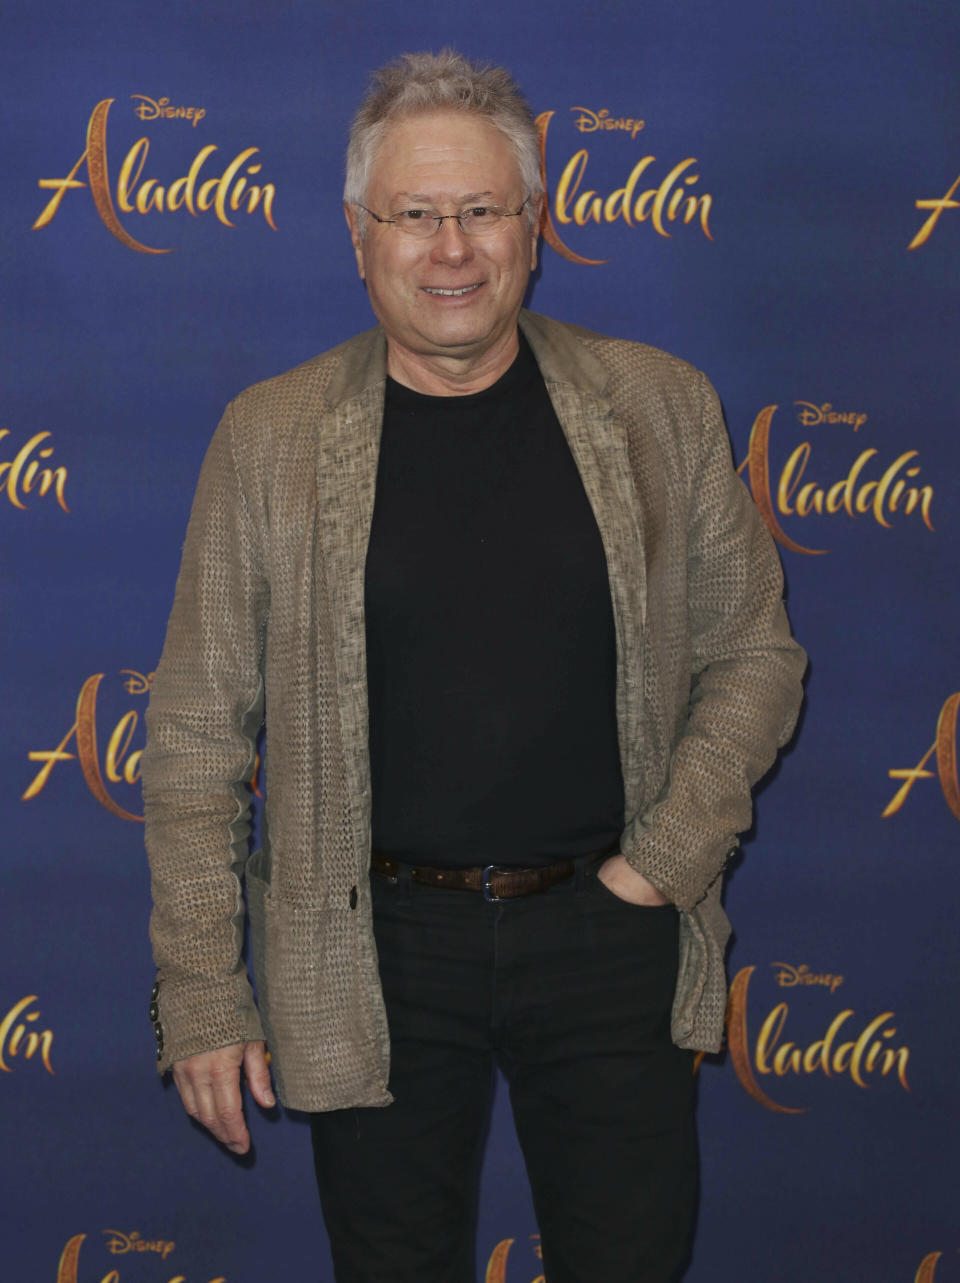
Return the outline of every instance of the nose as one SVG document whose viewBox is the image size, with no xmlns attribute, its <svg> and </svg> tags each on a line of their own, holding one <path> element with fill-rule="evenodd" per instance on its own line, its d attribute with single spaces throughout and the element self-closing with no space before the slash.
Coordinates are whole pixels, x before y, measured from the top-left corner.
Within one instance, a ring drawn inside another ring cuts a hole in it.
<svg viewBox="0 0 960 1283">
<path fill-rule="evenodd" d="M 435 263 L 457 266 L 472 259 L 474 252 L 469 238 L 464 234 L 455 218 L 446 218 L 440 225 L 439 229 L 431 239 L 431 261 Z"/>
</svg>

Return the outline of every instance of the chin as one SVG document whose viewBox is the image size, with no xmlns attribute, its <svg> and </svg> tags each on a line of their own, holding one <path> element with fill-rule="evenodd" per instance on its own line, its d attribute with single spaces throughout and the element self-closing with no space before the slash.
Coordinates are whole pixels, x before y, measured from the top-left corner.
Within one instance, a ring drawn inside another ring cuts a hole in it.
<svg viewBox="0 0 960 1283">
<path fill-rule="evenodd" d="M 461 349 L 468 350 L 477 346 L 481 346 L 490 339 L 490 331 L 479 329 L 475 327 L 459 329 L 451 327 L 423 334 L 423 338 L 432 346 L 439 350 L 448 351 L 455 349 Z"/>
</svg>

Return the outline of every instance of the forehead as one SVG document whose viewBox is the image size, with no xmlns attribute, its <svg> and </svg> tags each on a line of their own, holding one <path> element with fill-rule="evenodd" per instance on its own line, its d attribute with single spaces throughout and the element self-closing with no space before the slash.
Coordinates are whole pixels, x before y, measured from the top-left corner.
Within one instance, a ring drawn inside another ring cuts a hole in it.
<svg viewBox="0 0 960 1283">
<path fill-rule="evenodd" d="M 371 170 L 370 190 L 391 199 L 400 196 L 414 196 L 455 199 L 487 193 L 502 198 L 521 194 L 522 178 L 513 151 L 505 136 L 485 119 L 465 112 L 446 111 L 412 116 L 393 123 L 386 129 Z"/>
</svg>

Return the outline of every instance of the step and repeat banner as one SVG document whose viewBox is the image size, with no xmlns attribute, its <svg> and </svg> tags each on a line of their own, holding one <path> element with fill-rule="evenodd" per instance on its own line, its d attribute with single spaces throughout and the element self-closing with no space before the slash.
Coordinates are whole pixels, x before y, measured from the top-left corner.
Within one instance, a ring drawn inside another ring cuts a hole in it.
<svg viewBox="0 0 960 1283">
<path fill-rule="evenodd" d="M 960 1278 L 957 983 L 960 874 L 957 299 L 960 270 L 960 119 L 955 76 L 960 30 L 956 5 L 892 0 L 720 5 L 694 0 L 588 6 L 572 0 L 467 7 L 291 1 L 36 2 L 8 12 L 2 44 L 4 266 L 0 470 L 3 888 L 0 910 L 0 1097 L 4 1225 L 0 1275 L 33 1283 L 250 1283 L 331 1278 L 303 1117 L 252 1113 L 255 1156 L 234 1161 L 187 1120 L 172 1089 L 155 1075 L 139 767 L 147 705 L 199 464 L 225 403 L 245 386 L 290 367 L 372 323 L 340 207 L 344 135 L 370 69 L 403 51 L 452 46 L 512 68 L 539 118 L 550 201 L 530 303 L 538 311 L 669 349 L 708 372 L 723 399 L 735 461 L 781 550 L 792 625 L 811 657 L 806 706 L 796 741 L 758 793 L 755 825 L 727 882 L 726 905 L 733 922 L 727 1050 L 698 1064 L 703 1193 L 690 1283 L 956 1283 Z M 478 1273 L 490 1283 L 542 1281 L 536 1225 L 503 1092 L 496 1100 L 479 1217 Z"/>
</svg>

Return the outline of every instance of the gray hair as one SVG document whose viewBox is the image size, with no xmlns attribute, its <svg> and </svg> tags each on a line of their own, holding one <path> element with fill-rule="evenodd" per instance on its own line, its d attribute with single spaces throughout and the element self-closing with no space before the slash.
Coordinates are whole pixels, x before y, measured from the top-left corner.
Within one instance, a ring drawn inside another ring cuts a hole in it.
<svg viewBox="0 0 960 1283">
<path fill-rule="evenodd" d="M 408 53 L 372 73 L 370 88 L 352 122 L 347 150 L 344 202 L 359 205 L 365 198 L 371 171 L 388 125 L 398 120 L 438 110 L 461 111 L 485 118 L 505 136 L 516 158 L 527 198 L 543 193 L 537 126 L 527 101 L 509 72 L 502 67 L 470 62 L 454 50 L 446 47 L 438 54 Z M 365 215 L 360 211 L 360 232 L 365 231 Z M 535 212 L 528 204 L 527 211 L 532 224 Z"/>
</svg>

